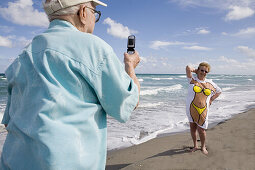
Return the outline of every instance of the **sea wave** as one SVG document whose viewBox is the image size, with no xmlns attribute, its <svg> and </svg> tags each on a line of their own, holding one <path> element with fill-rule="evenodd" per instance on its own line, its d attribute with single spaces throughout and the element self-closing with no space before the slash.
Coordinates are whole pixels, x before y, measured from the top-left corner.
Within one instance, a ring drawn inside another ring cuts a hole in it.
<svg viewBox="0 0 255 170">
<path fill-rule="evenodd" d="M 139 105 L 139 108 L 148 108 L 155 107 L 159 106 L 163 104 L 163 102 L 158 102 L 156 103 L 144 103 Z"/>
<path fill-rule="evenodd" d="M 183 76 L 177 76 L 180 78 L 186 78 L 186 75 L 181 75 Z"/>
<path fill-rule="evenodd" d="M 186 117 L 184 120 L 174 123 L 169 123 L 168 127 L 154 131 L 155 132 L 140 131 L 139 135 L 136 135 L 132 137 L 123 137 L 122 140 L 124 142 L 129 142 L 134 145 L 137 145 L 146 142 L 159 136 L 162 136 L 170 134 L 175 133 L 186 130 L 190 127 L 189 126 L 188 120 Z"/>
<path fill-rule="evenodd" d="M 226 87 L 221 89 L 223 90 L 221 91 L 229 91 L 235 88 L 233 87 Z"/>
<path fill-rule="evenodd" d="M 178 90 L 182 89 L 183 86 L 180 84 L 175 84 L 177 85 L 173 85 L 168 87 L 162 87 L 154 89 L 148 90 L 142 90 L 140 93 L 140 95 L 155 95 L 162 91 L 169 92 Z"/>
<path fill-rule="evenodd" d="M 152 80 L 172 80 L 174 78 L 152 78 Z"/>
</svg>

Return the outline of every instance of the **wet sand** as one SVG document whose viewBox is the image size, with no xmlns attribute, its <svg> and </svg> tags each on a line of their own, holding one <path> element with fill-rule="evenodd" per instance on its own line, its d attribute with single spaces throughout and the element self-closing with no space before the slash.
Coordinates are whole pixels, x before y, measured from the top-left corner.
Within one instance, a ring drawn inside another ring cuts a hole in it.
<svg viewBox="0 0 255 170">
<path fill-rule="evenodd" d="M 207 130 L 207 139 L 206 144 L 209 154 L 205 155 L 199 150 L 195 152 L 191 153 L 189 148 L 193 146 L 193 143 L 189 132 L 181 133 L 165 137 L 160 137 L 139 145 L 115 151 L 108 152 L 106 170 L 115 170 L 119 169 L 132 170 L 141 170 L 186 169 L 228 169 L 235 170 L 236 169 L 255 170 L 255 108 L 248 111 L 240 114 L 239 114 L 228 120 L 220 123 L 212 128 Z"/>
</svg>

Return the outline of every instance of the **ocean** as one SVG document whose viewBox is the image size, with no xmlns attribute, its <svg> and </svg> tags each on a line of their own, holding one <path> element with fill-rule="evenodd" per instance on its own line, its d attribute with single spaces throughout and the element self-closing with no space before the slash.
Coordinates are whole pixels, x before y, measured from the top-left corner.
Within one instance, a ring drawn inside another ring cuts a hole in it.
<svg viewBox="0 0 255 170">
<path fill-rule="evenodd" d="M 120 123 L 113 119 L 112 117 L 108 116 L 108 145 L 107 150 L 113 150 L 139 144 L 160 136 L 169 135 L 180 132 L 187 131 L 189 128 L 189 124 L 186 115 L 186 99 L 188 83 L 187 80 L 186 75 L 182 74 L 139 74 L 138 78 L 141 84 L 140 103 L 138 108 L 133 112 L 130 120 L 126 123 Z M 209 127 L 228 119 L 235 115 L 251 108 L 255 108 L 255 75 L 218 75 L 208 74 L 207 78 L 213 80 L 223 91 L 219 98 L 214 101 L 210 108 L 209 117 Z M 3 115 L 5 109 L 7 97 L 7 85 L 6 78 L 2 75 L 0 75 L 0 120 Z"/>
</svg>

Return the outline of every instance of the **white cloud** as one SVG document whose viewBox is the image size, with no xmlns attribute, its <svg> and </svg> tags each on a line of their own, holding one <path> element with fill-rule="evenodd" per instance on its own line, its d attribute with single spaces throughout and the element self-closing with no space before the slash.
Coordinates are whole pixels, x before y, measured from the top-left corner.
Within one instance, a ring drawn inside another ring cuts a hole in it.
<svg viewBox="0 0 255 170">
<path fill-rule="evenodd" d="M 211 8 L 222 10 L 225 11 L 228 11 L 228 13 L 226 17 L 224 18 L 227 20 L 239 20 L 253 15 L 254 14 L 255 6 L 255 1 L 253 0 L 168 0 L 171 2 L 175 2 L 179 4 L 184 7 L 191 7 L 189 6 L 195 7 L 193 6 Z"/>
<path fill-rule="evenodd" d="M 224 32 L 220 33 L 223 35 L 228 35 L 228 33 Z"/>
<path fill-rule="evenodd" d="M 130 35 L 133 34 L 137 34 L 138 32 L 139 31 L 129 29 L 127 26 L 123 26 L 121 23 L 117 23 L 117 22 L 108 17 L 108 18 L 105 19 L 103 23 L 109 25 L 110 27 L 111 28 L 107 28 L 107 33 L 113 36 L 118 38 L 125 39 Z"/>
<path fill-rule="evenodd" d="M 141 61 L 136 69 L 138 73 L 154 73 L 158 74 L 165 73 L 170 73 L 176 70 L 172 64 L 173 62 L 171 58 L 170 57 L 166 57 L 148 56 L 143 56 L 139 58 L 141 58 Z"/>
<path fill-rule="evenodd" d="M 191 55 L 192 56 L 180 58 L 172 56 L 165 57 L 153 56 L 143 56 L 141 57 L 141 61 L 136 69 L 138 74 L 139 73 L 146 73 L 159 74 L 163 73 L 165 74 L 169 73 L 170 74 L 185 73 L 185 69 L 186 65 L 191 65 L 195 67 L 195 68 L 203 61 L 210 63 L 212 67 L 212 74 L 243 74 L 241 75 L 254 74 L 255 72 L 255 59 L 253 58 L 248 59 L 250 60 L 245 60 L 239 61 L 240 58 L 235 59 L 235 58 L 223 56 L 217 57 L 205 57 L 207 56 L 199 57 L 195 57 Z"/>
<path fill-rule="evenodd" d="M 250 57 L 255 57 L 255 50 L 250 48 L 246 46 L 238 46 L 237 49 L 244 54 Z"/>
<path fill-rule="evenodd" d="M 210 32 L 211 31 L 204 29 L 202 29 L 198 31 L 198 34 L 209 34 Z"/>
<path fill-rule="evenodd" d="M 215 63 L 214 64 L 214 71 L 215 69 L 217 73 L 234 74 L 254 74 L 255 62 L 254 60 L 252 60 L 240 61 L 223 56 L 220 56 L 217 61 L 214 58 L 214 62 L 217 62 Z"/>
<path fill-rule="evenodd" d="M 203 35 L 208 34 L 210 34 L 211 33 L 209 29 L 208 31 L 208 28 L 204 27 L 197 27 L 199 28 L 189 29 L 186 30 L 182 33 L 177 35 L 181 36 L 185 36 L 199 34 L 205 34 Z"/>
<path fill-rule="evenodd" d="M 140 57 L 141 61 L 141 62 L 146 63 L 148 62 L 146 61 L 148 61 L 146 57 Z"/>
<path fill-rule="evenodd" d="M 229 64 L 233 66 L 233 64 L 237 64 L 240 63 L 236 60 L 228 58 L 224 56 L 220 56 L 219 60 L 224 63 L 227 64 Z"/>
<path fill-rule="evenodd" d="M 5 47 L 7 47 L 11 48 L 12 46 L 12 41 L 10 40 L 6 37 L 4 37 L 0 36 L 0 46 Z"/>
<path fill-rule="evenodd" d="M 238 20 L 246 18 L 251 16 L 254 15 L 255 11 L 248 7 L 232 6 L 230 6 L 229 9 L 231 10 L 226 16 L 225 20 Z"/>
<path fill-rule="evenodd" d="M 16 37 L 17 43 L 16 45 L 19 46 L 24 47 L 28 45 L 32 40 L 28 39 L 25 37 L 18 37 L 17 39 Z"/>
<path fill-rule="evenodd" d="M 22 48 L 28 45 L 32 40 L 22 36 L 20 37 L 19 37 L 15 35 L 10 35 L 6 37 L 4 37 L 0 36 L 0 46 L 9 47 L 11 48 L 20 47 Z"/>
<path fill-rule="evenodd" d="M 182 6 L 198 6 L 202 7 L 215 8 L 227 10 L 230 6 L 235 6 L 250 7 L 254 8 L 255 6 L 255 1 L 253 0 L 169 0 L 170 2 L 174 2 L 178 3 Z"/>
<path fill-rule="evenodd" d="M 23 25 L 32 26 L 47 27 L 49 23 L 48 19 L 45 13 L 43 12 L 38 11 L 38 10 L 33 8 L 33 1 L 31 0 L 18 0 L 15 2 L 8 2 L 8 6 L 9 7 L 5 8 L 0 7 L 0 15 L 7 20 L 12 22 L 16 24 Z"/>
<path fill-rule="evenodd" d="M 150 44 L 150 48 L 155 49 L 156 50 L 167 46 L 176 45 L 183 45 L 188 43 L 180 42 L 176 41 L 176 42 L 160 41 L 152 41 L 151 46 Z"/>
<path fill-rule="evenodd" d="M 247 36 L 255 34 L 255 27 L 248 27 L 250 28 L 243 29 L 238 32 L 239 33 L 237 33 L 233 35 L 240 36 Z"/>
<path fill-rule="evenodd" d="M 200 46 L 191 46 L 189 47 L 183 47 L 183 49 L 192 50 L 196 50 L 207 51 L 211 50 L 211 48 Z"/>
</svg>

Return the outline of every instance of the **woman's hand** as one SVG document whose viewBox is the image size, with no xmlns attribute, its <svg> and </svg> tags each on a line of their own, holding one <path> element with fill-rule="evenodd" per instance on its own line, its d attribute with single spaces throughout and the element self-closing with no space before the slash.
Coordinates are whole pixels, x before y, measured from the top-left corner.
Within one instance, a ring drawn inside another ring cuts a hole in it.
<svg viewBox="0 0 255 170">
<path fill-rule="evenodd" d="M 217 93 L 213 96 L 211 97 L 209 102 L 210 104 L 211 105 L 213 101 L 217 98 L 218 98 L 221 93 L 220 91 L 219 93 Z"/>
</svg>

